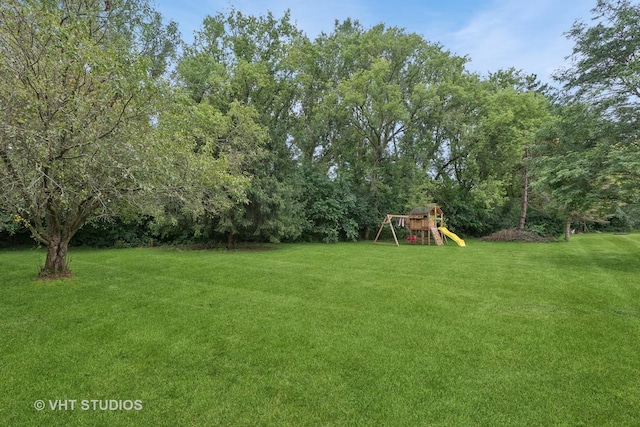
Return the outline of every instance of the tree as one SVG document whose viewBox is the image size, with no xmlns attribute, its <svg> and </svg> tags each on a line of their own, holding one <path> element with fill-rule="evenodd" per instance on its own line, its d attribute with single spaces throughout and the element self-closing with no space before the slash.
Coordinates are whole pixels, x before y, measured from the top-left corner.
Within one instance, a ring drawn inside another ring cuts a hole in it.
<svg viewBox="0 0 640 427">
<path fill-rule="evenodd" d="M 529 145 L 535 141 L 536 134 L 544 123 L 550 120 L 550 104 L 547 98 L 541 94 L 533 91 L 522 91 L 512 87 L 499 89 L 488 98 L 488 111 L 479 128 L 481 137 L 476 156 L 481 164 L 481 176 L 482 181 L 494 180 L 501 183 L 505 191 L 504 195 L 516 198 L 519 192 L 520 200 L 520 214 L 517 228 L 524 231 L 529 200 L 529 177 L 527 165 L 529 158 Z"/>
<path fill-rule="evenodd" d="M 421 55 L 424 42 L 418 35 L 404 35 L 398 28 L 385 29 L 382 24 L 366 31 L 358 41 L 364 66 L 340 82 L 339 89 L 342 105 L 350 114 L 350 124 L 357 139 L 343 142 L 345 155 L 351 149 L 354 155 L 352 160 L 362 164 L 370 191 L 373 196 L 375 213 L 378 216 L 382 214 L 383 195 L 385 191 L 384 179 L 381 175 L 385 161 L 389 155 L 397 154 L 400 138 L 412 123 L 417 112 L 423 111 L 421 101 L 426 91 L 426 83 L 418 68 L 425 60 Z"/>
<path fill-rule="evenodd" d="M 526 171 L 527 145 L 533 140 L 538 127 L 549 117 L 549 103 L 545 96 L 530 89 L 535 87 L 535 79 L 522 76 L 520 72 L 512 69 L 491 74 L 489 80 L 481 80 L 478 76 L 461 73 L 449 73 L 449 77 L 438 85 L 436 91 L 437 97 L 423 126 L 430 130 L 422 133 L 421 144 L 416 144 L 412 155 L 416 160 L 416 165 L 428 165 L 427 174 L 433 177 L 433 183 L 421 182 L 418 187 L 427 188 L 432 198 L 440 202 L 449 214 L 450 224 L 465 232 L 473 234 L 483 234 L 513 222 L 513 218 L 505 219 L 506 214 L 520 198 L 520 222 L 523 228 L 528 202 L 528 175 Z M 428 135 L 432 135 L 433 144 L 425 144 Z"/>
<path fill-rule="evenodd" d="M 164 72 L 167 55 L 171 54 L 175 28 L 162 28 L 157 14 L 150 9 L 145 0 L 129 1 L 68 0 L 64 1 L 6 0 L 0 6 L 0 169 L 0 208 L 13 214 L 29 228 L 34 239 L 48 248 L 41 276 L 69 274 L 66 260 L 68 243 L 75 233 L 90 219 L 112 217 L 121 206 L 128 204 L 144 195 L 156 173 L 151 168 L 156 156 L 150 136 L 160 97 L 160 86 L 155 78 Z M 150 43 L 149 36 L 161 38 Z"/>
<path fill-rule="evenodd" d="M 547 196 L 546 208 L 565 218 L 565 240 L 570 241 L 572 223 L 578 220 L 603 216 L 602 212 L 611 207 L 615 195 L 613 181 L 606 171 L 607 148 L 609 127 L 597 110 L 588 105 L 574 103 L 562 107 L 555 120 L 550 120 L 540 132 L 540 138 L 532 147 L 531 172 L 535 179 L 532 185 L 539 192 Z"/>
<path fill-rule="evenodd" d="M 314 98 L 327 105 L 317 109 L 320 120 L 311 122 L 310 128 L 319 143 L 309 145 L 313 149 L 320 146 L 326 154 L 328 146 L 339 176 L 350 178 L 359 197 L 369 199 L 368 220 L 362 221 L 365 239 L 369 227 L 377 223 L 384 212 L 404 208 L 402 199 L 406 199 L 408 184 L 415 175 L 416 163 L 410 164 L 415 159 L 428 157 L 423 151 L 433 151 L 433 129 L 425 124 L 431 124 L 436 107 L 440 102 L 439 88 L 461 75 L 466 59 L 454 56 L 437 45 L 429 43 L 417 34 L 408 34 L 402 29 L 381 24 L 365 30 L 357 23 L 348 20 L 335 26 L 334 34 L 318 38 L 317 43 L 324 51 L 322 64 L 335 83 L 320 89 L 321 96 Z M 318 132 L 318 123 L 337 126 L 329 132 Z M 303 104 L 309 113 L 313 105 L 313 97 L 311 102 Z"/>
<path fill-rule="evenodd" d="M 628 201 L 637 200 L 639 195 L 640 167 L 640 137 L 638 127 L 640 120 L 640 6 L 628 0 L 598 0 L 593 11 L 592 25 L 577 20 L 566 36 L 575 42 L 571 60 L 571 66 L 556 75 L 557 80 L 564 83 L 566 90 L 579 101 L 593 105 L 608 122 L 608 149 L 603 151 L 602 168 L 612 179 L 612 183 L 617 189 L 619 198 Z"/>
<path fill-rule="evenodd" d="M 330 178 L 319 169 L 308 165 L 304 169 L 304 179 L 303 184 L 306 203 L 306 218 L 309 223 L 305 234 L 311 238 L 317 238 L 327 243 L 336 242 L 343 239 L 356 240 L 359 234 L 357 219 L 358 200 L 346 180 L 340 177 Z"/>
<path fill-rule="evenodd" d="M 162 228 L 166 225 L 174 229 L 179 222 L 187 220 L 192 226 L 188 232 L 192 235 L 201 235 L 210 218 L 217 218 L 235 210 L 247 202 L 247 192 L 253 177 L 247 172 L 249 167 L 263 157 L 263 144 L 267 137 L 266 130 L 256 122 L 257 113 L 253 107 L 234 102 L 228 105 L 224 113 L 207 101 L 195 102 L 187 91 L 174 87 L 171 99 L 172 103 L 160 113 L 156 130 L 155 145 L 163 155 L 157 165 L 164 170 L 162 181 L 174 190 L 166 192 L 153 211 L 155 225 Z"/>
<path fill-rule="evenodd" d="M 278 20 L 271 13 L 260 17 L 248 16 L 233 9 L 228 15 L 219 14 L 206 17 L 193 45 L 186 48 L 177 68 L 177 82 L 188 90 L 194 101 L 209 103 L 225 114 L 233 103 L 249 107 L 255 111 L 255 122 L 267 130 L 268 136 L 264 141 L 261 159 L 245 165 L 245 172 L 252 176 L 246 202 L 222 213 L 218 219 L 217 231 L 226 234 L 229 243 L 237 233 L 248 239 L 277 241 L 299 237 L 304 225 L 303 216 L 303 205 L 299 198 L 298 172 L 289 144 L 290 134 L 294 115 L 295 87 L 292 78 L 294 71 L 289 58 L 292 46 L 302 39 L 301 33 L 291 23 L 288 11 Z"/>
<path fill-rule="evenodd" d="M 371 214 L 373 202 L 366 180 L 366 165 L 354 150 L 359 137 L 351 124 L 353 117 L 350 110 L 343 107 L 339 87 L 342 82 L 366 66 L 370 60 L 367 56 L 361 57 L 356 52 L 361 49 L 360 42 L 365 31 L 358 22 L 348 19 L 341 23 L 336 22 L 334 30 L 330 35 L 323 33 L 312 42 L 307 39 L 294 47 L 292 55 L 296 72 L 294 76 L 296 94 L 295 119 L 291 128 L 291 139 L 302 174 L 302 197 L 306 202 L 306 234 L 313 238 L 322 237 L 326 241 L 333 241 L 345 237 L 351 239 L 361 231 L 377 224 L 379 219 Z"/>
</svg>

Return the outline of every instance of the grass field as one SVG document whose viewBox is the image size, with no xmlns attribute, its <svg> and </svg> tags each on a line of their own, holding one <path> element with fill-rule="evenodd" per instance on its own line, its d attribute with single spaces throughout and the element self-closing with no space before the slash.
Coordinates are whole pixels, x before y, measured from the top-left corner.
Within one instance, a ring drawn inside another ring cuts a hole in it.
<svg viewBox="0 0 640 427">
<path fill-rule="evenodd" d="M 209 425 L 252 426 L 290 425 L 377 426 L 459 425 L 549 426 L 553 425 L 640 426 L 640 235 L 576 235 L 570 243 L 526 244 L 467 241 L 467 247 L 384 246 L 367 243 L 279 245 L 268 251 L 183 251 L 167 248 L 71 251 L 72 278 L 59 281 L 35 281 L 44 251 L 0 251 L 0 425 L 202 426 Z"/>
</svg>

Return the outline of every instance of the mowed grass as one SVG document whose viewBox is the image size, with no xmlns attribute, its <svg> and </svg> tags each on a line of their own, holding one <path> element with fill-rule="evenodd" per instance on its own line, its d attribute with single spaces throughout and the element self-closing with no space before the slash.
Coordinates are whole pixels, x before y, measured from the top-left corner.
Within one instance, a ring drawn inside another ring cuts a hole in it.
<svg viewBox="0 0 640 427">
<path fill-rule="evenodd" d="M 168 248 L 71 251 L 72 279 L 42 282 L 34 279 L 45 254 L 41 251 L 0 251 L 0 425 L 194 426 L 215 425 L 244 426 L 319 425 L 350 426 L 487 425 L 543 425 L 633 426 L 640 424 L 640 235 L 578 235 L 569 243 L 533 244 L 467 242 L 467 247 L 387 246 L 368 243 L 278 245 L 269 251 L 182 251 Z M 84 410 L 82 400 L 140 401 L 141 410 Z M 56 400 L 67 400 L 67 410 L 51 410 Z M 46 404 L 44 411 L 33 408 L 38 399 Z"/>
</svg>

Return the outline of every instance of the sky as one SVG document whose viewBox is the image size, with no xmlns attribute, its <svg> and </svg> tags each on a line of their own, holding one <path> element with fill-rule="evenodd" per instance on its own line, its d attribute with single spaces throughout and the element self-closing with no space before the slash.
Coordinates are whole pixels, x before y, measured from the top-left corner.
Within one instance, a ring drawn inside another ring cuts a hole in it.
<svg viewBox="0 0 640 427">
<path fill-rule="evenodd" d="M 565 34 L 577 19 L 588 23 L 597 0 L 344 0 L 152 0 L 159 12 L 167 19 L 178 22 L 184 41 L 192 41 L 194 31 L 199 28 L 205 16 L 228 12 L 232 7 L 248 15 L 263 15 L 270 11 L 278 18 L 290 9 L 292 22 L 310 38 L 314 39 L 320 32 L 331 33 L 335 20 L 357 19 L 366 29 L 379 23 L 403 28 L 407 31 L 419 34 L 429 41 L 440 45 L 451 53 L 469 58 L 467 69 L 485 76 L 489 73 L 513 67 L 529 74 L 536 74 L 542 82 L 550 82 L 553 73 L 568 65 L 567 56 L 571 54 L 574 42 L 566 38 Z"/>
</svg>

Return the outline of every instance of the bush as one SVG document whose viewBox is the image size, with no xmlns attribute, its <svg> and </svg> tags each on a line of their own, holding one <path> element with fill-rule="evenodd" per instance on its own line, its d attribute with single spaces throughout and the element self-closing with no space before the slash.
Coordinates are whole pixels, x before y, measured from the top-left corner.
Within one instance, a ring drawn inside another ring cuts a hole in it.
<svg viewBox="0 0 640 427">
<path fill-rule="evenodd" d="M 147 246 L 153 237 L 150 232 L 148 225 L 151 220 L 148 218 L 143 218 L 133 221 L 116 220 L 112 222 L 107 222 L 101 221 L 89 223 L 80 229 L 72 239 L 70 243 L 71 246 L 84 246 L 98 248 Z"/>
</svg>

